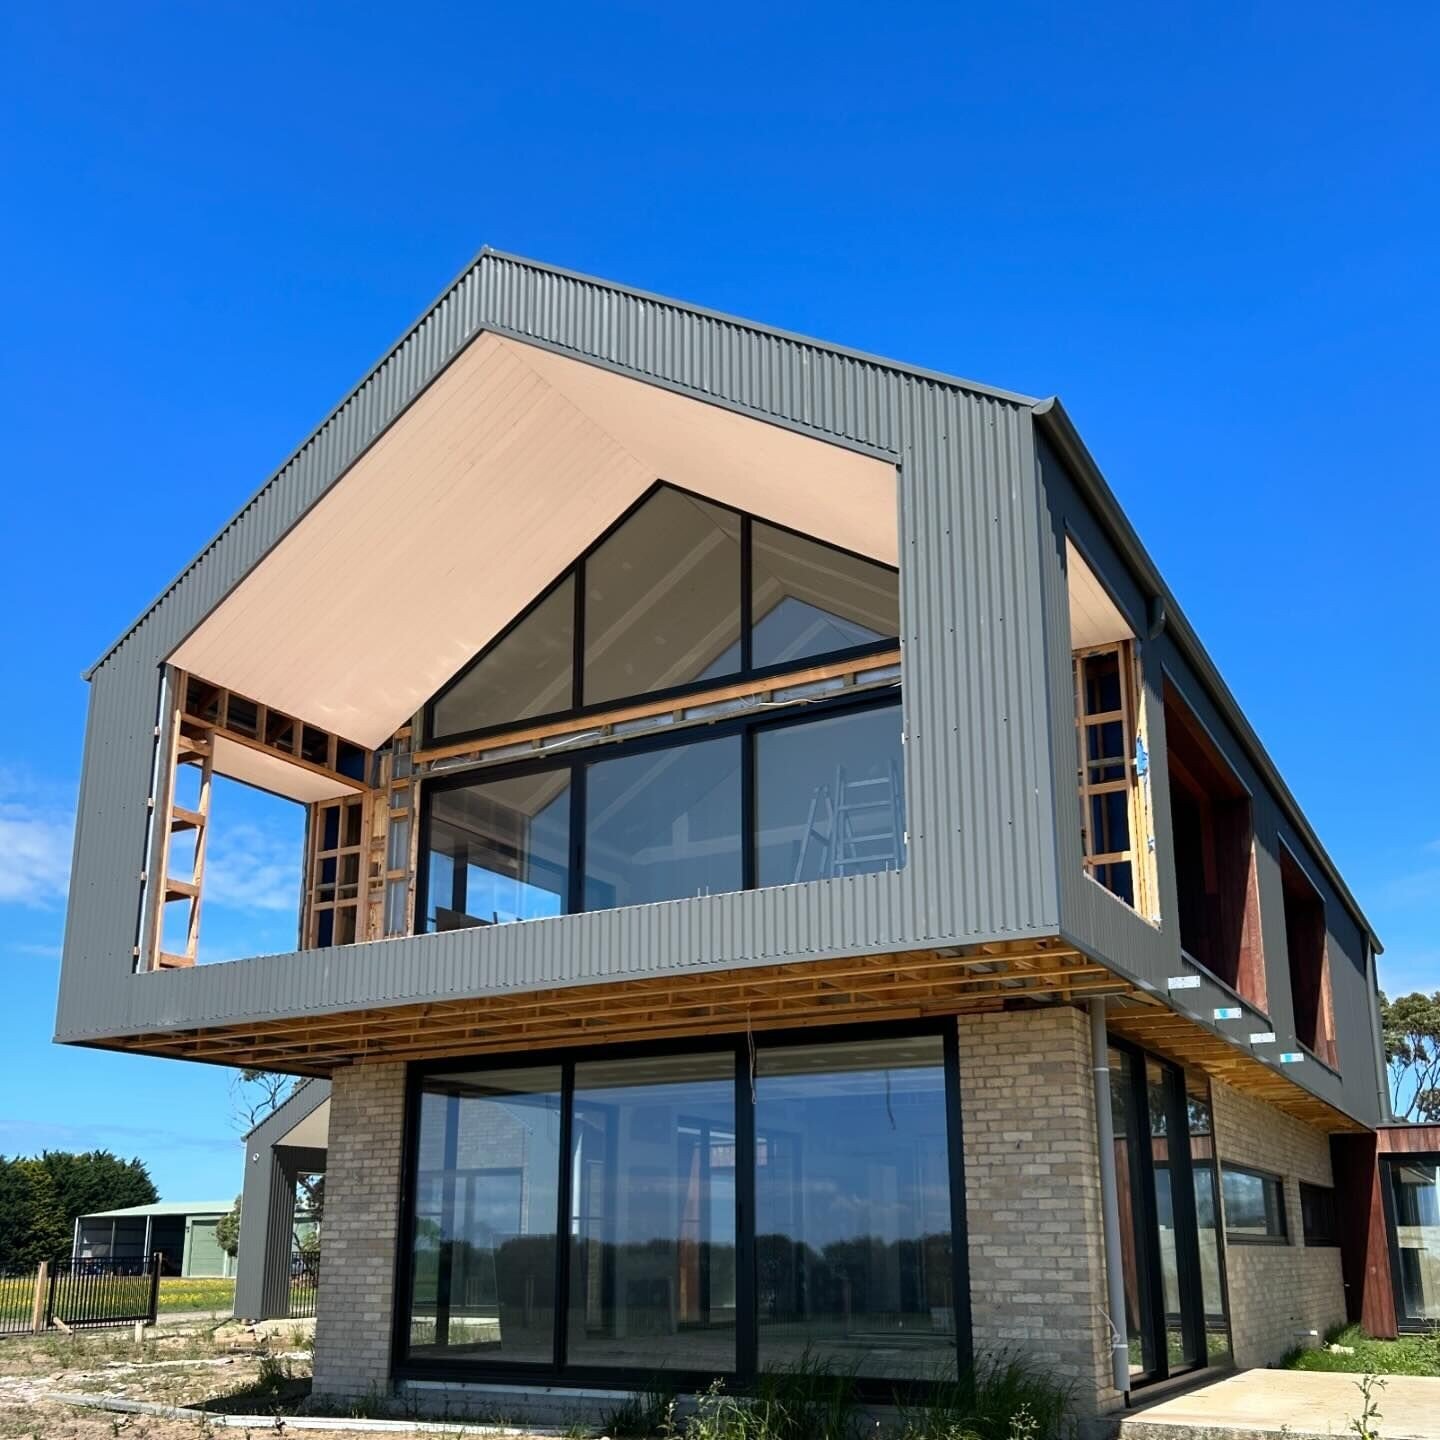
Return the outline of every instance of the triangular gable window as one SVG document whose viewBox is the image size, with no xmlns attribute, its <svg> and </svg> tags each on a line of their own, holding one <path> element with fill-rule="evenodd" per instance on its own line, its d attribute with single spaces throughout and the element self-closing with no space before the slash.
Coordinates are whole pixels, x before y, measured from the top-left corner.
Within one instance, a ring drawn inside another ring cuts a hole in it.
<svg viewBox="0 0 1440 1440">
<path fill-rule="evenodd" d="M 629 512 L 507 630 L 440 692 L 427 709 L 431 741 L 459 739 L 634 698 L 685 692 L 717 682 L 788 669 L 817 659 L 893 644 L 898 633 L 898 577 L 895 570 L 661 483 Z"/>
</svg>

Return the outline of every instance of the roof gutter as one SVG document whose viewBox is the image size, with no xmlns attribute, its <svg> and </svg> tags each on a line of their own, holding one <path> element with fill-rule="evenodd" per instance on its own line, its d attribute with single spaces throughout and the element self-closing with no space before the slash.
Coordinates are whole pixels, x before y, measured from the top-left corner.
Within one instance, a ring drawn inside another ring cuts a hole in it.
<svg viewBox="0 0 1440 1440">
<path fill-rule="evenodd" d="M 1250 723 L 1169 589 L 1057 396 L 1052 396 L 1032 406 L 1032 414 L 1043 433 L 1069 467 L 1079 489 L 1092 506 L 1112 542 L 1146 588 L 1164 607 L 1165 627 L 1238 738 L 1247 755 L 1274 794 L 1284 814 L 1313 852 L 1331 885 L 1357 921 L 1376 954 L 1383 952 L 1382 944 Z"/>
</svg>

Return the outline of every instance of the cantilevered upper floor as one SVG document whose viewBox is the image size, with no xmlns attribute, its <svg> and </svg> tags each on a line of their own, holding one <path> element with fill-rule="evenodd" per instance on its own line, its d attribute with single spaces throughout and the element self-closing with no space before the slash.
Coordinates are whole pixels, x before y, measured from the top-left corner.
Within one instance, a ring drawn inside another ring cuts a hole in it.
<svg viewBox="0 0 1440 1440">
<path fill-rule="evenodd" d="M 1129 526 L 1059 405 L 957 381 L 486 250 L 95 666 L 57 1029 L 60 1040 L 313 1073 L 378 1054 L 412 1057 L 1014 1005 L 1112 994 L 1113 1025 L 1334 1128 L 1376 1122 L 1382 1105 L 1372 931 Z M 296 951 L 197 965 L 213 776 L 235 777 L 307 807 Z"/>
</svg>

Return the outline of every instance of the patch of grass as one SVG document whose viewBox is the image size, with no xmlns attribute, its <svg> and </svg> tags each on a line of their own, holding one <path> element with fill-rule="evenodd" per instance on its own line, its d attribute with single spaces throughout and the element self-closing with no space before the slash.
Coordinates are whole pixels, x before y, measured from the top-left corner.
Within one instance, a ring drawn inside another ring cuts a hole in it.
<svg viewBox="0 0 1440 1440">
<path fill-rule="evenodd" d="M 607 1415 L 601 1426 L 602 1433 L 616 1440 L 647 1440 L 673 1427 L 674 1392 L 657 1381 L 645 1389 L 630 1395 L 621 1405 Z"/>
<path fill-rule="evenodd" d="M 1292 1350 L 1280 1363 L 1285 1369 L 1380 1375 L 1390 1374 L 1440 1377 L 1440 1326 L 1422 1334 L 1402 1336 L 1391 1341 L 1368 1336 L 1357 1324 L 1337 1328 L 1326 1336 L 1328 1342 L 1349 1349 L 1354 1353 L 1337 1353 L 1326 1348 Z"/>
<path fill-rule="evenodd" d="M 229 1314 L 233 1311 L 235 1282 L 233 1278 L 205 1277 L 161 1277 L 158 1301 L 158 1312 L 162 1314 L 192 1311 Z"/>
</svg>

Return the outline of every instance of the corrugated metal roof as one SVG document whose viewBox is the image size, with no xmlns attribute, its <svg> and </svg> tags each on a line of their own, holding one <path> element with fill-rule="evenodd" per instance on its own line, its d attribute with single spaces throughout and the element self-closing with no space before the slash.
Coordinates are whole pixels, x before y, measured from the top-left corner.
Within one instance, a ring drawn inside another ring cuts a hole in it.
<svg viewBox="0 0 1440 1440">
<path fill-rule="evenodd" d="M 83 675 L 86 680 L 145 622 L 241 516 L 259 502 L 295 461 L 322 438 L 333 420 L 364 395 L 399 352 L 428 324 L 438 317 L 448 301 L 488 258 L 499 260 L 580 285 L 597 287 L 665 308 L 711 319 L 736 330 L 783 341 L 827 355 L 850 359 L 897 374 L 936 382 L 982 396 L 1027 405 L 1037 404 L 1039 399 L 803 336 L 759 323 L 507 253 L 484 246 L 418 319 L 389 347 L 363 377 L 222 528 Z"/>
<path fill-rule="evenodd" d="M 233 1200 L 218 1201 L 170 1202 L 158 1202 L 154 1204 L 119 1208 L 83 1215 L 80 1220 L 131 1218 L 155 1218 L 196 1215 L 201 1216 L 220 1215 L 228 1213 L 233 1209 Z"/>
</svg>

